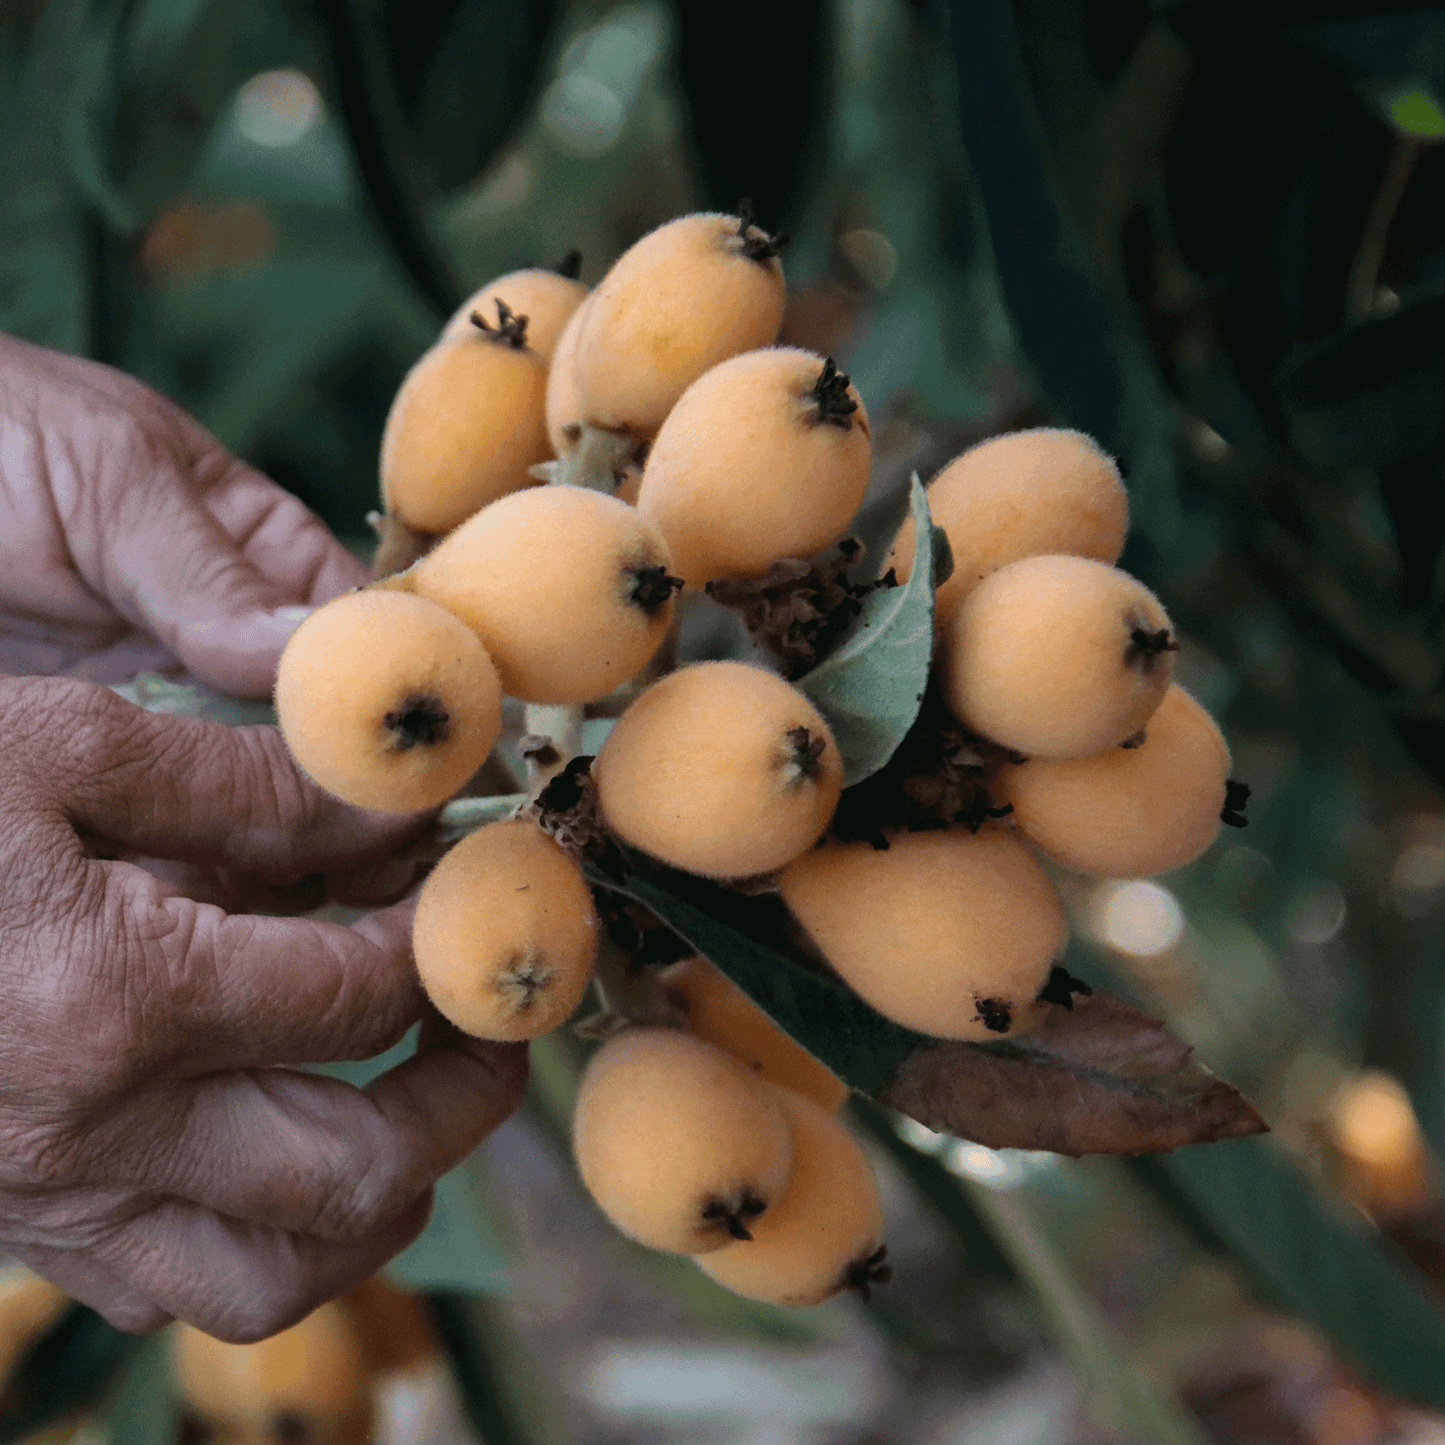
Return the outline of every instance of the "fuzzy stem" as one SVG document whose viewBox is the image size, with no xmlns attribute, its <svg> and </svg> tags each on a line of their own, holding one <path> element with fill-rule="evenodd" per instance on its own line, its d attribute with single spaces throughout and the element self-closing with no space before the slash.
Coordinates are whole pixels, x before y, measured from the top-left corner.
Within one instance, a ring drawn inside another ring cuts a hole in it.
<svg viewBox="0 0 1445 1445">
<path fill-rule="evenodd" d="M 527 757 L 528 796 L 534 798 L 542 789 L 575 756 L 580 753 L 584 709 L 582 705 L 527 704 L 524 713 L 524 732 L 529 738 L 547 738 L 556 757 Z"/>
<path fill-rule="evenodd" d="M 686 1015 L 660 985 L 656 968 L 635 967 L 630 953 L 611 940 L 604 932 L 600 939 L 596 965 L 595 982 L 606 1009 L 636 1024 L 663 1024 L 683 1026 Z"/>
<path fill-rule="evenodd" d="M 584 424 L 576 450 L 564 463 L 559 480 L 564 484 L 584 487 L 611 495 L 616 489 L 614 474 L 626 464 L 637 447 L 637 439 L 629 434 Z"/>
</svg>

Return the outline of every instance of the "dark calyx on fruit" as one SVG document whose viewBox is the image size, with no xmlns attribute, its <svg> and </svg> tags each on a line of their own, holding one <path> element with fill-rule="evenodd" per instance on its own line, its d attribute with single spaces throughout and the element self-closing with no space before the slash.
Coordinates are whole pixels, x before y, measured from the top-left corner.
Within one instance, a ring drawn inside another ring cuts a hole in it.
<svg viewBox="0 0 1445 1445">
<path fill-rule="evenodd" d="M 990 1032 L 1005 1033 L 1011 1029 L 1012 1019 L 1010 1001 L 1005 999 L 975 997 L 976 1016 Z"/>
<path fill-rule="evenodd" d="M 498 298 L 496 304 L 498 315 L 498 325 L 492 326 L 479 311 L 473 312 L 470 318 L 473 324 L 492 341 L 509 346 L 514 349 L 524 349 L 527 344 L 526 330 L 529 318 L 525 315 L 516 315 L 502 299 Z"/>
<path fill-rule="evenodd" d="M 628 568 L 634 580 L 629 595 L 632 601 L 650 615 L 667 604 L 676 590 L 680 590 L 685 584 L 683 579 L 668 574 L 663 565 Z"/>
<path fill-rule="evenodd" d="M 1248 784 L 1233 778 L 1226 781 L 1226 798 L 1220 817 L 1222 822 L 1229 826 L 1241 828 L 1247 826 L 1248 822 L 1244 810 L 1252 791 Z"/>
<path fill-rule="evenodd" d="M 1146 628 L 1135 626 L 1130 630 L 1130 640 L 1124 655 L 1125 666 L 1136 667 L 1145 672 L 1150 670 L 1155 660 L 1164 653 L 1179 651 L 1179 645 L 1167 628 L 1152 631 Z"/>
<path fill-rule="evenodd" d="M 767 1204 L 745 1189 L 739 1203 L 734 1207 L 727 1201 L 716 1199 L 709 1202 L 702 1210 L 702 1219 L 710 1225 L 724 1224 L 730 1236 L 736 1240 L 751 1241 L 753 1236 L 746 1226 L 745 1221 L 754 1219 L 765 1210 Z"/>
<path fill-rule="evenodd" d="M 434 695 L 422 694 L 408 697 L 398 708 L 385 714 L 382 720 L 384 727 L 391 736 L 391 748 L 395 751 L 405 751 L 417 746 L 431 746 L 444 742 L 450 733 L 450 718 L 440 699 Z"/>
<path fill-rule="evenodd" d="M 796 769 L 798 774 L 810 778 L 816 778 L 821 771 L 821 757 L 826 747 L 826 739 L 822 737 L 813 737 L 808 728 L 800 726 L 788 730 L 785 735 L 792 749 L 789 765 L 790 769 Z"/>
<path fill-rule="evenodd" d="M 788 243 L 789 238 L 786 234 L 771 235 L 754 223 L 749 200 L 745 199 L 739 203 L 739 223 L 738 236 L 742 242 L 741 249 L 743 254 L 753 260 L 762 262 L 777 256 Z"/>
<path fill-rule="evenodd" d="M 863 1259 L 857 1260 L 848 1266 L 844 1279 L 844 1287 L 858 1293 L 866 1304 L 869 1300 L 872 1287 L 887 1283 L 892 1277 L 892 1267 L 885 1262 L 888 1246 L 883 1245 Z"/>
<path fill-rule="evenodd" d="M 851 429 L 853 414 L 858 410 L 858 402 L 849 395 L 850 379 L 848 375 L 838 370 L 833 359 L 828 357 L 813 387 L 805 394 L 816 406 L 815 423 L 828 424 L 845 431 Z"/>
</svg>

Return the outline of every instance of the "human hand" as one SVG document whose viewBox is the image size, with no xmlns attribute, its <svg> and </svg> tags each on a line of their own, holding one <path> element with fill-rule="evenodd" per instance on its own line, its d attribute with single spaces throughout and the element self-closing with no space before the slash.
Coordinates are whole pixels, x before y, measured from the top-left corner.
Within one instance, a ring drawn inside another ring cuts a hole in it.
<svg viewBox="0 0 1445 1445">
<path fill-rule="evenodd" d="M 298 772 L 276 731 L 146 714 L 105 689 L 61 679 L 0 680 L 0 1152 L 0 1245 L 126 1330 L 144 1330 L 181 1317 L 226 1340 L 253 1340 L 283 1327 L 377 1269 L 422 1229 L 433 1181 L 468 1154 L 517 1104 L 526 1073 L 524 1048 L 467 1041 L 430 1016 L 421 1053 L 363 1089 L 281 1066 L 374 1055 L 427 1011 L 409 956 L 410 906 L 375 911 L 355 926 L 240 914 L 171 894 L 153 875 L 118 857 L 128 851 L 277 879 L 365 867 L 416 823 L 361 812 L 327 798 Z"/>
<path fill-rule="evenodd" d="M 299 501 L 229 453 L 177 406 L 141 383 L 107 367 L 0 336 L 0 673 L 62 673 L 110 683 L 177 658 L 193 673 L 224 692 L 247 697 L 269 697 L 277 658 L 304 610 L 368 580 L 366 570 Z"/>
</svg>

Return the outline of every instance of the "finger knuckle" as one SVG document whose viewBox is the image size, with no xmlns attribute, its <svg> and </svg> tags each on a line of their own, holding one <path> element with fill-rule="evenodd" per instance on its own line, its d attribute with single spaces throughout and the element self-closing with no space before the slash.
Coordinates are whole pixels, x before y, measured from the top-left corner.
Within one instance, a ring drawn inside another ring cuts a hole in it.
<svg viewBox="0 0 1445 1445">
<path fill-rule="evenodd" d="M 308 1312 L 311 1303 L 294 1280 L 273 1277 L 258 1272 L 248 1280 L 244 1291 L 207 1301 L 208 1307 L 204 1315 L 190 1321 L 206 1332 L 225 1342 L 235 1344 L 251 1344 L 267 1338 L 294 1323 Z"/>
<path fill-rule="evenodd" d="M 331 1242 L 350 1243 L 366 1238 L 401 1213 L 415 1195 L 429 1180 L 417 1183 L 408 1177 L 410 1171 L 394 1147 L 381 1144 L 362 1153 L 358 1152 L 347 1159 L 334 1186 L 323 1201 L 309 1232 Z"/>
</svg>

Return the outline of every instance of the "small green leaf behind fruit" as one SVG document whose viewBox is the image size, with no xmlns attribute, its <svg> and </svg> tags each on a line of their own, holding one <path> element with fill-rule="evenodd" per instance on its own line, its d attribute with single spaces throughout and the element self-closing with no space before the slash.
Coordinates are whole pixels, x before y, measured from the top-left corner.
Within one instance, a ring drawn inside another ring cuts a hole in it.
<svg viewBox="0 0 1445 1445">
<path fill-rule="evenodd" d="M 933 639 L 935 535 L 924 490 L 915 472 L 911 484 L 910 503 L 915 532 L 915 556 L 908 581 L 899 587 L 880 589 L 865 597 L 859 614 L 833 653 L 796 683 L 828 722 L 844 763 L 844 786 L 852 786 L 884 767 L 916 718 L 927 682 Z"/>
</svg>

